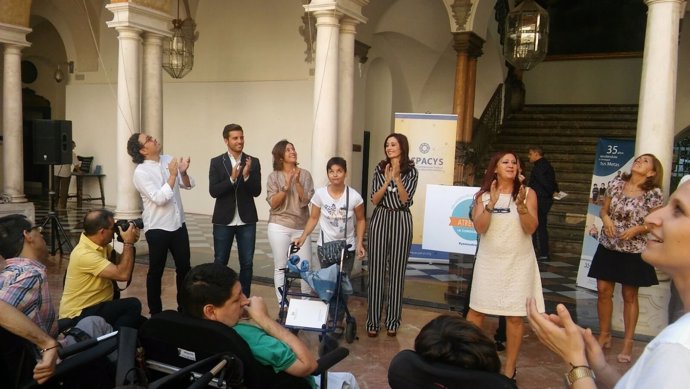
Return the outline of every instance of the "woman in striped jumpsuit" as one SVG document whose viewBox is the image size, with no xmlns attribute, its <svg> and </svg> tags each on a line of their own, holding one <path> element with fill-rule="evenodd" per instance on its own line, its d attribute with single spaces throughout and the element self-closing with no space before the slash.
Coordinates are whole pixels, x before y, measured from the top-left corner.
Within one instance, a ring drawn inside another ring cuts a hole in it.
<svg viewBox="0 0 690 389">
<path fill-rule="evenodd" d="M 418 174 L 413 162 L 408 159 L 409 145 L 407 138 L 402 134 L 392 133 L 386 139 L 384 145 L 386 158 L 376 166 L 373 179 L 371 200 L 376 207 L 370 221 L 368 236 L 369 244 L 369 277 L 367 321 L 366 325 L 369 338 L 378 336 L 384 299 L 387 307 L 385 323 L 388 336 L 395 336 L 400 325 L 405 271 L 409 255 L 412 236 L 412 218 L 409 208 L 412 204 L 417 184 Z"/>
</svg>

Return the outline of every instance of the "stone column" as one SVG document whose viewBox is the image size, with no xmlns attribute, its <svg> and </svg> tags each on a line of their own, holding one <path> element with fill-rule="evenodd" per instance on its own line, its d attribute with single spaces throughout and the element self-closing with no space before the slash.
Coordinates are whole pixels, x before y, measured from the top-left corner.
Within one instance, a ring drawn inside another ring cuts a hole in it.
<svg viewBox="0 0 690 389">
<path fill-rule="evenodd" d="M 685 0 L 644 0 L 648 8 L 640 92 L 635 155 L 643 153 L 652 153 L 659 158 L 666 172 L 670 172 L 672 165 L 672 148 L 674 137 L 674 125 L 679 29 L 679 23 L 685 9 Z M 664 178 L 663 191 L 668 194 L 670 183 L 670 174 L 666 174 Z"/>
<path fill-rule="evenodd" d="M 105 6 L 113 15 L 113 19 L 107 22 L 108 27 L 117 29 L 119 44 L 118 55 L 118 96 L 116 146 L 117 164 L 117 194 L 116 217 L 130 219 L 140 216 L 140 197 L 133 184 L 132 179 L 135 166 L 126 150 L 127 141 L 132 134 L 143 131 L 150 132 L 149 128 L 142 128 L 142 89 L 141 84 L 142 62 L 140 58 L 142 50 L 142 33 L 146 32 L 145 66 L 143 70 L 146 86 L 143 92 L 145 103 L 144 108 L 145 126 L 152 126 L 151 130 L 161 132 L 159 140 L 162 140 L 162 95 L 161 44 L 163 36 L 170 36 L 169 26 L 172 16 L 158 9 L 149 7 L 132 2 L 113 2 Z"/>
<path fill-rule="evenodd" d="M 116 27 L 119 42 L 118 75 L 118 94 L 116 155 L 117 155 L 117 196 L 116 217 L 129 219 L 138 217 L 140 213 L 140 198 L 133 184 L 132 179 L 135 166 L 127 152 L 127 142 L 132 133 L 141 132 L 140 101 L 140 91 L 141 87 L 140 68 L 141 30 L 130 27 Z"/>
<path fill-rule="evenodd" d="M 339 61 L 338 57 L 339 29 L 339 20 L 342 14 L 333 10 L 321 10 L 313 13 L 316 18 L 317 35 L 315 61 L 313 120 L 314 125 L 312 139 L 312 161 L 311 168 L 313 172 L 317 172 L 324 168 L 329 158 L 336 154 L 338 115 L 338 69 Z M 325 186 L 327 180 L 325 174 L 313 174 L 315 187 Z"/>
<path fill-rule="evenodd" d="M 23 140 L 23 134 L 21 76 L 21 51 L 24 45 L 5 43 L 4 52 L 3 93 L 2 107 L 3 111 L 3 157 L 4 193 L 9 196 L 12 203 L 22 203 L 27 202 L 24 192 Z"/>
<path fill-rule="evenodd" d="M 456 152 L 455 161 L 454 184 L 472 184 L 474 177 L 474 165 L 471 161 L 472 157 L 472 152 L 469 148 L 472 139 L 477 59 L 482 53 L 483 40 L 473 32 L 459 32 L 453 33 L 454 41 L 454 47 L 457 53 L 456 72 L 453 106 L 453 113 L 458 115 L 456 131 Z"/>
<path fill-rule="evenodd" d="M 345 159 L 350 165 L 352 164 L 353 124 L 354 62 L 356 26 L 359 22 L 349 17 L 345 17 L 341 20 L 340 29 L 339 56 L 340 61 L 339 66 L 338 130 L 337 155 Z M 312 168 L 315 172 L 325 169 L 325 164 L 322 166 L 315 166 Z"/>
<path fill-rule="evenodd" d="M 143 35 L 143 69 L 142 73 L 143 77 L 142 104 L 142 130 L 157 139 L 160 144 L 164 145 L 163 120 L 162 59 L 162 50 L 163 36 L 152 32 L 145 32 Z"/>
</svg>

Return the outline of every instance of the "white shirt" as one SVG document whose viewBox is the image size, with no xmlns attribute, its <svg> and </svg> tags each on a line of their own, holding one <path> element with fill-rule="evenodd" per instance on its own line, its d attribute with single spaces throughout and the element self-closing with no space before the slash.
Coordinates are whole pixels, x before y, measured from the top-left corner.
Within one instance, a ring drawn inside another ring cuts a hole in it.
<svg viewBox="0 0 690 389">
<path fill-rule="evenodd" d="M 667 327 L 647 345 L 644 351 L 638 360 L 616 384 L 614 389 L 639 389 L 643 388 L 666 389 L 686 388 L 688 383 L 690 368 L 690 313 L 687 313 L 675 322 Z"/>
<path fill-rule="evenodd" d="M 146 160 L 135 168 L 133 179 L 134 185 L 141 195 L 143 206 L 142 218 L 144 223 L 144 233 L 150 229 L 159 229 L 167 231 L 174 231 L 180 228 L 185 221 L 184 214 L 179 188 L 190 189 L 195 186 L 195 181 L 189 175 L 190 187 L 185 187 L 179 172 L 173 189 L 167 183 L 169 175 L 167 167 L 172 158 L 168 155 L 160 155 L 160 162 Z"/>
<path fill-rule="evenodd" d="M 347 197 L 345 191 L 338 199 L 334 199 L 328 192 L 327 187 L 323 187 L 316 190 L 311 200 L 312 204 L 320 208 L 320 216 L 319 223 L 320 229 L 326 242 L 344 239 L 345 229 L 345 215 L 347 214 L 347 243 L 351 245 L 353 251 L 355 247 L 355 208 L 364 203 L 363 199 L 357 191 L 348 186 L 349 194 L 349 202 L 347 212 L 344 210 L 347 203 Z M 322 234 L 319 232 L 318 246 L 322 245 Z"/>
<path fill-rule="evenodd" d="M 227 226 L 241 226 L 245 224 L 241 219 L 239 215 L 238 204 L 235 204 L 235 212 L 232 222 Z M 238 164 L 241 163 L 242 153 L 239 154 L 239 158 L 235 159 L 232 154 L 228 151 L 228 156 L 231 163 L 231 168 L 236 169 Z M 240 171 L 238 177 L 243 177 Z M 237 203 L 237 198 L 235 195 L 235 200 Z M 234 184 L 235 182 L 231 180 Z"/>
</svg>

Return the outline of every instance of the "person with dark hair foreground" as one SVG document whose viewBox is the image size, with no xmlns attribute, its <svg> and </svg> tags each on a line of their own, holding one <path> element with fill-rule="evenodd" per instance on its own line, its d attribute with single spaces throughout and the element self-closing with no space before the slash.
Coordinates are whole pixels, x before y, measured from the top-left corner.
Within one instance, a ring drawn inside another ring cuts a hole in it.
<svg viewBox="0 0 690 389">
<path fill-rule="evenodd" d="M 261 363 L 273 366 L 276 371 L 285 371 L 293 376 L 309 377 L 316 367 L 316 360 L 302 341 L 268 315 L 266 306 L 262 298 L 256 296 L 249 298 L 243 295 L 236 271 L 217 263 L 206 263 L 194 267 L 185 279 L 184 288 L 184 312 L 198 318 L 220 322 L 234 329 L 249 345 L 255 358 Z M 238 322 L 245 310 L 258 326 Z"/>
<path fill-rule="evenodd" d="M 101 316 L 116 329 L 122 326 L 136 328 L 143 322 L 140 301 L 134 297 L 114 299 L 114 286 L 112 281 L 126 281 L 130 279 L 134 264 L 134 245 L 139 239 L 139 229 L 132 222 L 126 231 L 115 225 L 113 213 L 104 209 L 89 211 L 84 218 L 83 224 L 84 230 L 79 242 L 70 255 L 70 259 L 67 269 L 63 294 L 60 305 L 59 318 L 82 318 L 88 316 Z M 114 264 L 110 259 L 113 249 L 111 244 L 117 227 L 124 240 L 123 250 Z"/>
<path fill-rule="evenodd" d="M 414 347 L 416 352 L 428 362 L 438 362 L 457 366 L 471 370 L 477 370 L 498 373 L 500 369 L 501 363 L 492 340 L 485 335 L 480 328 L 459 316 L 451 315 L 441 315 L 425 325 L 415 339 Z"/>
<path fill-rule="evenodd" d="M 317 368 L 317 362 L 306 345 L 300 339 L 269 316 L 266 304 L 261 297 L 255 296 L 248 298 L 243 294 L 237 273 L 229 267 L 216 263 L 206 263 L 194 267 L 187 276 L 184 283 L 183 309 L 186 314 L 202 319 L 220 322 L 234 329 L 240 337 L 246 341 L 254 357 L 259 363 L 270 366 L 277 372 L 284 371 L 290 375 L 306 378 L 315 388 L 315 381 L 311 374 Z M 238 322 L 245 311 L 257 325 Z"/>
<path fill-rule="evenodd" d="M 686 313 L 675 322 L 664 329 L 649 343 L 636 363 L 621 377 L 617 370 L 608 364 L 602 348 L 590 329 L 584 329 L 574 323 L 567 309 L 560 303 L 555 314 L 548 315 L 538 312 L 532 299 L 527 300 L 528 318 L 531 326 L 541 342 L 563 359 L 569 372 L 565 375 L 572 389 L 595 389 L 598 385 L 603 388 L 632 389 L 653 388 L 658 389 L 687 388 L 690 368 L 690 335 L 690 290 L 690 222 L 690 183 L 683 183 L 672 196 L 667 205 L 652 212 L 644 218 L 648 237 L 646 246 L 641 254 L 644 261 L 670 275 L 676 285 Z"/>
</svg>

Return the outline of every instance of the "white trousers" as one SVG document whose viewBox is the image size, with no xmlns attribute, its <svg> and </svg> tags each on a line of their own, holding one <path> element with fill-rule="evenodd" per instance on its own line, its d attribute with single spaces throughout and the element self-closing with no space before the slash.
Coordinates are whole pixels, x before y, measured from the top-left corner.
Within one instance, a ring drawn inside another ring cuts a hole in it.
<svg viewBox="0 0 690 389">
<path fill-rule="evenodd" d="M 275 291 L 278 303 L 280 305 L 282 297 L 278 288 L 284 288 L 285 277 L 283 269 L 287 267 L 288 251 L 290 243 L 302 235 L 303 230 L 293 229 L 274 223 L 269 223 L 267 227 L 267 234 L 274 261 L 274 281 Z M 314 270 L 318 269 L 318 261 L 312 261 L 311 237 L 308 237 L 296 255 L 297 255 L 303 260 L 307 260 L 310 265 L 310 269 Z M 311 289 L 307 283 L 301 280 L 301 291 L 304 293 L 310 293 Z"/>
</svg>

